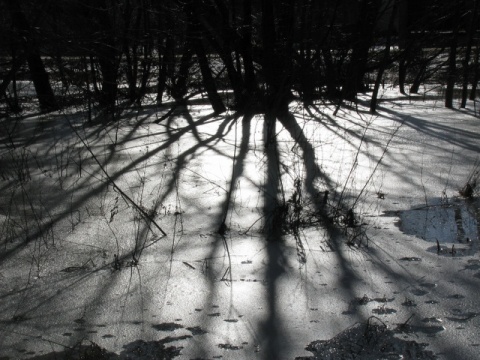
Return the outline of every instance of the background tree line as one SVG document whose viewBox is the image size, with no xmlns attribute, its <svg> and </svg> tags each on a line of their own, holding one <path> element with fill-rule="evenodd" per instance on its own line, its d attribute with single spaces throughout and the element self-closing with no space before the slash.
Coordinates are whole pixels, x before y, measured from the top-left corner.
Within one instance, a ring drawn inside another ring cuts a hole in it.
<svg viewBox="0 0 480 360">
<path fill-rule="evenodd" d="M 199 92 L 205 93 L 215 112 L 222 113 L 227 107 L 243 112 L 261 112 L 277 117 L 288 112 L 288 104 L 295 98 L 310 106 L 317 100 L 333 101 L 339 107 L 346 101 L 356 101 L 357 94 L 371 90 L 371 112 L 376 110 L 378 89 L 386 82 L 397 84 L 402 93 L 417 93 L 422 84 L 434 82 L 445 86 L 445 106 L 453 108 L 454 88 L 461 88 L 461 106 L 465 107 L 468 98 L 474 100 L 479 76 L 478 0 L 281 0 L 46 0 L 36 1 L 0 0 L 0 44 L 1 68 L 0 95 L 3 107 L 9 112 L 21 111 L 23 100 L 18 95 L 18 84 L 21 79 L 33 82 L 40 108 L 45 111 L 54 110 L 76 100 L 100 108 L 108 121 L 114 119 L 119 102 L 142 104 L 147 97 L 154 97 L 159 104 L 168 96 L 180 104 Z"/>
</svg>

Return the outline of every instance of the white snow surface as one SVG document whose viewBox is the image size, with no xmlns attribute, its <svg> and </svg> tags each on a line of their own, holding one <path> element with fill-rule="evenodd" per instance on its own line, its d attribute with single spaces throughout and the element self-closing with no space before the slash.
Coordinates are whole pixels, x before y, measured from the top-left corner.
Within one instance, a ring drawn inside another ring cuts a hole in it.
<svg viewBox="0 0 480 360">
<path fill-rule="evenodd" d="M 158 348 L 176 347 L 179 359 L 286 359 L 315 356 L 304 348 L 315 340 L 329 340 L 374 318 L 400 341 L 413 341 L 438 359 L 476 359 L 480 344 L 480 311 L 479 200 L 464 200 L 458 193 L 470 176 L 480 155 L 480 122 L 477 103 L 466 109 L 444 109 L 440 96 L 405 97 L 392 88 L 384 91 L 376 115 L 368 114 L 368 96 L 357 106 L 343 108 L 333 117 L 334 107 L 321 104 L 310 113 L 295 103 L 291 107 L 304 137 L 295 138 L 277 122 L 278 159 L 263 149 L 263 116 L 254 116 L 249 123 L 229 115 L 212 116 L 210 107 L 196 103 L 157 124 L 153 123 L 169 109 L 152 105 L 125 111 L 117 124 L 85 126 L 85 113 L 73 111 L 26 116 L 19 120 L 15 148 L 5 140 L 0 153 L 0 359 L 53 358 L 87 340 L 122 358 L 161 359 Z M 329 231 L 317 223 L 301 226 L 297 237 L 288 232 L 270 242 L 262 229 L 266 205 L 272 195 L 269 173 L 277 162 L 280 179 L 278 199 L 292 199 L 295 192 L 305 218 L 311 219 L 328 189 L 327 205 L 332 213 L 338 205 L 355 210 L 356 227 Z M 413 347 L 399 346 L 397 358 L 410 358 Z M 308 148 L 313 150 L 317 169 L 312 169 Z M 227 230 L 223 236 L 217 232 L 225 218 Z M 370 358 L 381 358 L 378 349 Z M 126 196 L 145 211 L 140 212 Z"/>
</svg>

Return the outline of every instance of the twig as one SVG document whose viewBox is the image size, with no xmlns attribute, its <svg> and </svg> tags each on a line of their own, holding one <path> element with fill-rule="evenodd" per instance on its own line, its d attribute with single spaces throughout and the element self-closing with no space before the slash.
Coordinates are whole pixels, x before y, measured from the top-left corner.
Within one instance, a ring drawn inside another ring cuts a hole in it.
<svg viewBox="0 0 480 360">
<path fill-rule="evenodd" d="M 399 325 L 399 329 L 403 331 L 405 329 L 406 329 L 407 326 L 409 321 L 414 317 L 414 314 L 412 314 L 404 323 L 400 324 Z"/>
<path fill-rule="evenodd" d="M 389 145 L 399 130 L 403 125 L 405 121 L 404 119 L 395 130 L 392 134 L 390 138 L 387 142 L 380 158 L 377 162 L 375 166 L 368 179 L 363 187 L 355 200 L 353 206 L 352 204 L 352 208 L 354 208 L 362 194 L 371 180 L 374 174 L 375 174 L 378 167 L 381 163 L 388 149 Z"/>
<path fill-rule="evenodd" d="M 181 262 L 186 266 L 190 268 L 191 269 L 195 270 L 196 268 L 187 262 L 185 261 Z"/>
<path fill-rule="evenodd" d="M 242 235 L 246 235 L 248 232 L 254 225 L 265 217 L 265 215 L 263 215 L 255 221 L 248 229 L 241 233 Z"/>
<path fill-rule="evenodd" d="M 423 189 L 425 201 L 425 204 L 428 208 L 428 200 L 425 185 L 423 179 L 423 170 L 424 166 L 423 159 L 423 155 L 422 158 L 422 164 L 420 176 L 420 181 Z"/>
<path fill-rule="evenodd" d="M 143 209 L 130 198 L 115 182 L 107 172 L 104 168 L 91 149 L 71 123 L 70 119 L 67 117 L 68 124 L 85 147 L 91 155 L 92 157 L 106 177 L 107 179 L 126 201 L 132 205 L 142 216 L 145 219 L 151 222 L 161 232 L 163 236 L 167 236 L 167 235 L 154 219 Z"/>
<path fill-rule="evenodd" d="M 348 175 L 346 179 L 338 200 L 337 205 L 337 210 L 341 208 L 341 203 L 343 200 L 346 189 L 348 182 L 352 176 L 358 164 L 358 158 L 361 151 L 361 148 L 363 144 L 366 140 L 365 141 L 367 131 L 368 131 L 371 124 L 371 122 L 366 125 L 358 146 L 356 154 L 352 166 Z M 355 204 L 351 207 L 353 209 Z"/>
</svg>

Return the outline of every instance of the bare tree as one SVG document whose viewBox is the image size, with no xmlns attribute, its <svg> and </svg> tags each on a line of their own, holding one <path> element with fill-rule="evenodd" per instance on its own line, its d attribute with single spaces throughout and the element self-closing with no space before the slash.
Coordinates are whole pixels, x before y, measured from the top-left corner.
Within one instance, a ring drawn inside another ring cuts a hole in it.
<svg viewBox="0 0 480 360">
<path fill-rule="evenodd" d="M 449 108 L 453 108 L 453 102 L 454 88 L 456 80 L 457 72 L 457 50 L 459 33 L 459 29 L 460 11 L 459 7 L 458 0 L 454 0 L 454 17 L 456 25 L 453 30 L 451 34 L 449 54 L 448 62 L 447 79 L 447 83 L 445 95 L 445 107 Z"/>
<path fill-rule="evenodd" d="M 465 108 L 466 106 L 468 91 L 469 74 L 470 74 L 469 68 L 470 60 L 474 38 L 478 25 L 478 0 L 474 0 L 474 2 L 468 14 L 469 18 L 469 24 L 466 36 L 467 36 L 467 41 L 463 63 L 463 72 L 462 93 L 461 108 Z M 478 48 L 477 50 L 477 62 L 478 60 Z"/>
<path fill-rule="evenodd" d="M 196 54 L 203 80 L 203 84 L 206 90 L 208 97 L 213 108 L 216 113 L 221 113 L 226 110 L 225 106 L 217 91 L 217 89 L 210 67 L 203 41 L 204 37 L 204 33 L 199 21 L 201 17 L 201 10 L 198 1 L 192 0 L 187 0 L 185 4 L 184 10 L 186 14 L 188 22 L 187 29 L 187 38 L 189 42 L 189 46 L 191 46 Z"/>
<path fill-rule="evenodd" d="M 370 112 L 375 113 L 377 105 L 377 101 L 378 93 L 382 80 L 385 71 L 387 67 L 391 64 L 390 53 L 390 49 L 392 42 L 392 36 L 395 17 L 397 13 L 398 0 L 393 0 L 393 4 L 391 10 L 390 19 L 389 21 L 386 35 L 385 46 L 383 53 L 383 56 L 378 67 L 378 71 L 375 82 L 374 87 L 371 98 L 370 107 Z"/>
<path fill-rule="evenodd" d="M 38 97 L 40 108 L 45 111 L 55 110 L 57 107 L 55 96 L 49 81 L 49 76 L 46 70 L 40 54 L 39 48 L 30 24 L 27 18 L 21 8 L 20 3 L 16 0 L 7 0 L 8 9 L 11 15 L 13 25 L 17 31 L 17 38 L 19 39 L 24 55 L 17 58 L 15 53 L 13 57 L 21 63 L 21 59 L 25 58 L 28 65 L 31 77 Z M 18 63 L 13 63 L 12 69 L 18 69 Z M 15 74 L 16 70 L 12 71 L 12 79 Z"/>
</svg>

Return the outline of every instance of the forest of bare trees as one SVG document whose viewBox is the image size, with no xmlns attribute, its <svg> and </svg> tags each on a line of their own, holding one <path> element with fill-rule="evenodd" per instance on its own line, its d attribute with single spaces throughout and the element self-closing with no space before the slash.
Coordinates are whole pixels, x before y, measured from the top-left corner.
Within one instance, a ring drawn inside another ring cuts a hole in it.
<svg viewBox="0 0 480 360">
<path fill-rule="evenodd" d="M 1 66 L 0 96 L 3 115 L 20 111 L 25 102 L 30 100 L 18 95 L 18 81 L 32 81 L 39 106 L 43 111 L 53 110 L 76 101 L 101 110 L 102 120 L 114 120 L 120 104 L 129 103 L 140 105 L 152 94 L 158 103 L 169 97 L 181 104 L 194 94 L 205 93 L 215 113 L 222 113 L 228 108 L 245 113 L 264 113 L 274 118 L 286 113 L 290 102 L 296 98 L 308 106 L 319 100 L 328 100 L 340 108 L 345 101 L 355 102 L 359 93 L 371 92 L 370 112 L 376 112 L 378 88 L 386 83 L 397 85 L 403 94 L 417 93 L 421 85 L 433 81 L 445 87 L 445 106 L 453 107 L 454 87 L 461 89 L 461 106 L 465 107 L 467 100 L 474 98 L 479 77 L 479 56 L 478 1 L 344 0 L 340 1 L 286 0 L 175 0 L 27 1 L 2 0 L 0 4 L 1 28 L 0 42 Z"/>
</svg>

